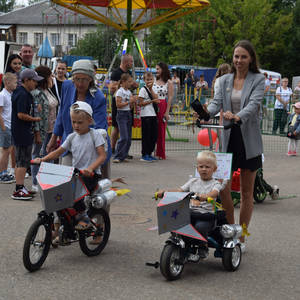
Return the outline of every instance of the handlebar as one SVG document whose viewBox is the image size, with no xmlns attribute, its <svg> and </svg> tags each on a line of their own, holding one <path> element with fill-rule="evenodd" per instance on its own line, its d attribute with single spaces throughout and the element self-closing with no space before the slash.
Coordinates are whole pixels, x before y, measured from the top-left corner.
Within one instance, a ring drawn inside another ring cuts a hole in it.
<svg viewBox="0 0 300 300">
<path fill-rule="evenodd" d="M 200 124 L 200 120 L 198 123 L 199 118 L 196 123 L 196 125 L 200 128 L 205 128 L 218 129 L 222 129 L 227 130 L 231 128 L 235 125 L 236 125 L 240 126 L 242 123 L 241 121 L 235 122 L 231 121 L 230 124 L 224 125 L 219 125 L 215 124 L 217 125 L 205 124 Z"/>
<path fill-rule="evenodd" d="M 82 170 L 78 169 L 79 168 L 74 168 L 74 174 L 76 174 L 87 177 L 92 177 L 97 176 L 98 179 L 102 178 L 101 177 L 101 175 L 99 175 L 93 172 L 89 174 L 91 175 L 88 176 L 84 175 Z M 39 167 L 40 163 L 37 163 L 33 161 L 35 160 L 31 160 L 30 163 L 32 165 L 38 165 Z"/>
</svg>

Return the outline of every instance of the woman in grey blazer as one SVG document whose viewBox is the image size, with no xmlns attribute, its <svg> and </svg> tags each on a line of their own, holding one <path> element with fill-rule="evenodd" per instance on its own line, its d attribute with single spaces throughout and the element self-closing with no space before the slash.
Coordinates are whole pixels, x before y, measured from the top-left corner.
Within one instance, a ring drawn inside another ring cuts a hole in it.
<svg viewBox="0 0 300 300">
<path fill-rule="evenodd" d="M 263 147 L 260 129 L 260 108 L 264 95 L 264 77 L 259 71 L 255 50 L 249 41 L 243 40 L 235 44 L 233 58 L 232 73 L 224 75 L 220 79 L 219 89 L 207 109 L 212 117 L 222 109 L 223 111 L 224 125 L 234 122 L 234 126 L 229 130 L 225 130 L 222 138 L 223 148 L 228 152 L 233 153 L 233 171 L 241 167 L 241 176 L 240 174 L 241 189 L 240 224 L 244 224 L 249 225 L 253 209 L 253 192 L 256 170 L 262 166 L 261 154 L 263 153 Z M 230 191 L 231 183 L 230 181 L 221 193 L 221 198 L 223 206 L 226 212 L 229 223 L 234 223 L 234 209 Z"/>
</svg>

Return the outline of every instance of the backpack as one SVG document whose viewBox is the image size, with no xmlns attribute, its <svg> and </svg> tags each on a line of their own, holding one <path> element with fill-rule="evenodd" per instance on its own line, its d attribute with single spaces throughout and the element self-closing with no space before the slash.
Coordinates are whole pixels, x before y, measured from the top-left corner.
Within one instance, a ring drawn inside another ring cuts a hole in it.
<svg viewBox="0 0 300 300">
<path fill-rule="evenodd" d="M 106 153 L 108 149 L 107 135 L 108 137 L 107 131 L 104 129 L 98 129 L 90 128 L 90 130 L 89 132 L 91 136 L 92 140 L 94 144 L 95 149 L 96 148 L 95 143 L 95 135 L 94 131 L 98 131 L 103 137 L 105 142 L 104 147 Z M 70 142 L 72 145 L 72 142 L 75 137 L 76 132 L 74 132 L 70 134 Z"/>
</svg>

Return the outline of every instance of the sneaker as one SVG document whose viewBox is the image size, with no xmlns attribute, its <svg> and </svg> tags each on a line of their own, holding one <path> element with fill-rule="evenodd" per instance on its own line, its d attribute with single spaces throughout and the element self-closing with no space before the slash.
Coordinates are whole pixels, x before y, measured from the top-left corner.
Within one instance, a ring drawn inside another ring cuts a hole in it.
<svg viewBox="0 0 300 300">
<path fill-rule="evenodd" d="M 292 156 L 297 156 L 297 152 L 296 151 L 292 151 Z"/>
<path fill-rule="evenodd" d="M 153 161 L 157 161 L 158 159 L 156 157 L 149 155 L 150 159 Z"/>
<path fill-rule="evenodd" d="M 30 195 L 32 198 L 37 192 L 33 190 L 27 190 L 25 187 L 25 185 L 22 189 L 23 192 Z"/>
<path fill-rule="evenodd" d="M 292 156 L 292 151 L 288 151 L 287 156 Z"/>
<path fill-rule="evenodd" d="M 25 177 L 26 178 L 28 178 L 30 176 L 29 173 L 26 172 Z"/>
<path fill-rule="evenodd" d="M 4 183 L 9 184 L 15 182 L 15 179 L 13 175 L 5 174 L 1 176 L 0 177 L 0 183 Z"/>
<path fill-rule="evenodd" d="M 131 155 L 127 155 L 127 157 L 125 158 L 132 160 L 133 158 L 133 156 Z"/>
<path fill-rule="evenodd" d="M 273 190 L 271 194 L 272 201 L 273 200 L 275 200 L 279 198 L 279 189 L 277 185 L 274 185 Z"/>
<path fill-rule="evenodd" d="M 116 158 L 114 160 L 113 158 L 113 163 L 121 163 L 121 160 Z"/>
<path fill-rule="evenodd" d="M 32 199 L 32 196 L 29 194 L 24 192 L 24 188 L 22 189 L 17 190 L 19 191 L 15 191 L 11 197 L 12 199 L 19 200 L 26 200 L 24 201 Z"/>
<path fill-rule="evenodd" d="M 153 161 L 150 157 L 149 155 L 145 155 L 141 157 L 140 161 L 148 162 L 152 162 Z"/>
<path fill-rule="evenodd" d="M 34 185 L 33 183 L 31 190 L 33 191 L 31 192 L 36 192 L 37 194 L 38 190 L 39 192 L 38 185 Z"/>
</svg>

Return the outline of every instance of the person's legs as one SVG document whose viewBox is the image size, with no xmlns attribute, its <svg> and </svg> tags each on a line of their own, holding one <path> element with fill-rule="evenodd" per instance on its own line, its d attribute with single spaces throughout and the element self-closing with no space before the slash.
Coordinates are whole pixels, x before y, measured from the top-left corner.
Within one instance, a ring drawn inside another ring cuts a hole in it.
<svg viewBox="0 0 300 300">
<path fill-rule="evenodd" d="M 165 153 L 165 138 L 166 126 L 166 122 L 163 121 L 163 118 L 166 111 L 167 105 L 166 101 L 162 99 L 158 105 L 159 107 L 159 111 L 157 116 L 158 122 L 158 128 L 157 145 L 156 154 L 159 158 L 164 159 L 166 158 Z"/>
<path fill-rule="evenodd" d="M 31 167 L 32 183 L 35 187 L 37 185 L 37 181 L 36 177 L 39 170 L 39 165 L 31 165 Z M 41 156 L 40 154 L 42 146 L 42 144 L 38 144 L 34 143 L 33 148 L 32 155 L 32 159 L 34 159 Z"/>
<path fill-rule="evenodd" d="M 114 156 L 115 159 L 124 160 L 127 156 L 126 149 L 127 151 L 128 143 L 128 124 L 128 114 L 124 113 L 123 111 L 119 111 L 117 115 L 117 119 L 120 135 L 120 137 L 117 144 L 115 158 Z"/>
<path fill-rule="evenodd" d="M 149 149 L 150 155 L 154 152 L 152 151 L 154 151 L 157 140 L 158 128 L 157 117 L 151 117 L 149 128 L 150 132 L 149 131 L 150 139 Z"/>
<path fill-rule="evenodd" d="M 234 218 L 234 208 L 233 201 L 231 195 L 231 179 L 226 185 L 225 187 L 220 193 L 221 202 L 223 207 L 226 212 L 226 217 L 228 221 L 229 224 L 233 224 L 235 223 Z"/>
<path fill-rule="evenodd" d="M 288 141 L 288 147 L 287 151 L 288 149 L 287 154 L 290 155 L 291 155 L 292 149 L 293 148 L 292 145 L 292 139 L 289 138 Z"/>
<path fill-rule="evenodd" d="M 119 130 L 116 118 L 117 116 L 117 110 L 115 98 L 114 96 L 112 99 L 112 108 L 111 106 L 112 112 L 111 114 L 112 118 L 112 128 L 113 126 L 111 133 L 111 145 L 113 154 L 114 154 L 116 146 L 117 141 L 119 137 Z"/>
<path fill-rule="evenodd" d="M 10 152 L 11 147 L 7 148 L 1 147 L 1 151 L 0 166 L 0 172 L 6 171 L 8 167 L 9 154 Z"/>
<path fill-rule="evenodd" d="M 283 110 L 282 111 L 280 122 L 280 134 L 284 134 L 284 130 L 287 122 L 287 116 L 288 118 L 287 111 L 285 109 Z"/>
<path fill-rule="evenodd" d="M 275 109 L 274 111 L 274 115 L 273 130 L 272 129 L 273 134 L 276 134 L 278 128 L 280 123 L 282 112 L 282 110 L 280 109 Z"/>
<path fill-rule="evenodd" d="M 253 194 L 254 184 L 256 173 L 256 171 L 252 171 L 247 169 L 241 169 L 240 179 L 241 183 L 241 194 L 240 215 L 240 225 L 241 225 L 245 224 L 247 228 L 248 227 L 251 219 L 253 208 Z M 241 239 L 243 243 L 243 236 Z"/>
<path fill-rule="evenodd" d="M 14 174 L 14 172 L 16 165 L 15 149 L 13 146 L 11 147 L 10 148 L 11 167 L 11 174 Z"/>
<path fill-rule="evenodd" d="M 127 135 L 128 139 L 127 137 L 126 152 L 126 157 L 124 158 L 128 158 L 129 151 L 131 146 L 132 130 L 132 114 L 130 111 L 127 117 L 127 124 L 126 122 L 127 128 Z"/>
</svg>

